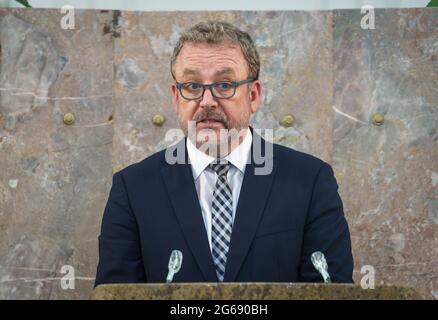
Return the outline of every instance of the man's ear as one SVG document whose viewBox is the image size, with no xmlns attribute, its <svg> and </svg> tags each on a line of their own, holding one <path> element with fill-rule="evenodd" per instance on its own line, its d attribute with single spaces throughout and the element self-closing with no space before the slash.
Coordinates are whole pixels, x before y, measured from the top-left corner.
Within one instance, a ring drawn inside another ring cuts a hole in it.
<svg viewBox="0 0 438 320">
<path fill-rule="evenodd" d="M 178 101 L 179 97 L 178 95 L 178 91 L 175 84 L 172 84 L 170 90 L 171 90 L 172 104 L 174 108 L 175 112 L 177 112 Z"/>
<path fill-rule="evenodd" d="M 260 104 L 261 100 L 262 90 L 262 86 L 260 81 L 259 80 L 255 80 L 251 85 L 250 94 L 250 98 L 251 112 L 254 113 L 256 112 Z"/>
</svg>

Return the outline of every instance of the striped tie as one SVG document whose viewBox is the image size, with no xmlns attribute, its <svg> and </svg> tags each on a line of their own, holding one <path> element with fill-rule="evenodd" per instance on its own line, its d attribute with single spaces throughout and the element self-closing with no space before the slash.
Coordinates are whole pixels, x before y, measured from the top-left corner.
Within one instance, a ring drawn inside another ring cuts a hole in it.
<svg viewBox="0 0 438 320">
<path fill-rule="evenodd" d="M 231 239 L 232 225 L 232 214 L 233 210 L 232 197 L 232 192 L 227 180 L 227 175 L 230 165 L 227 161 L 226 163 L 213 163 L 209 165 L 209 168 L 216 172 L 217 178 L 213 194 L 212 207 L 212 255 L 214 264 L 215 264 L 217 276 L 219 281 L 222 282 L 224 278 L 227 256 Z"/>
</svg>

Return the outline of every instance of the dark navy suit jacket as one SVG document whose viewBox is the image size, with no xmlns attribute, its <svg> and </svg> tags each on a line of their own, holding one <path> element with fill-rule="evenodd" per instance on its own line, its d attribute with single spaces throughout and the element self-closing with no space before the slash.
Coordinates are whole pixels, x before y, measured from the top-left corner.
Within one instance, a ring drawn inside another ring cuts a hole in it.
<svg viewBox="0 0 438 320">
<path fill-rule="evenodd" d="M 328 265 L 328 270 L 333 282 L 352 282 L 353 262 L 349 229 L 344 215 L 342 202 L 337 190 L 338 186 L 330 165 L 315 157 L 274 143 L 272 160 L 273 170 L 269 175 L 256 175 L 254 169 L 257 165 L 252 161 L 246 167 L 238 203 L 227 260 L 224 282 L 322 282 L 322 278 L 312 265 L 310 258 L 314 251 L 324 252 Z M 174 276 L 174 282 L 217 282 L 217 279 L 190 164 L 167 164 L 163 150 L 114 174 L 112 186 L 104 213 L 99 241 L 99 260 L 95 284 L 116 283 L 165 282 L 168 271 L 168 262 L 172 250 L 177 249 L 183 253 L 182 269 Z M 262 139 L 262 150 L 269 143 Z M 185 148 L 185 138 L 178 143 L 183 143 Z"/>
</svg>

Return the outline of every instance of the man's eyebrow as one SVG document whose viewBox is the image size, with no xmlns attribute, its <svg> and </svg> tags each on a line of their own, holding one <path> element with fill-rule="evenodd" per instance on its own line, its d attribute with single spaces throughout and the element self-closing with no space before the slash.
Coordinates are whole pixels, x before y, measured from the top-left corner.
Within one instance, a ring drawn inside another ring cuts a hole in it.
<svg viewBox="0 0 438 320">
<path fill-rule="evenodd" d="M 231 68 L 225 68 L 216 72 L 215 71 L 215 76 L 231 75 L 235 75 L 235 73 L 233 69 Z M 195 70 L 191 69 L 184 69 L 183 72 L 183 76 L 190 76 L 195 75 L 193 76 L 199 75 L 199 72 Z"/>
<path fill-rule="evenodd" d="M 214 74 L 216 75 L 214 76 L 229 75 L 235 75 L 235 73 L 233 69 L 231 68 L 226 68 L 224 69 L 220 70 Z"/>
<path fill-rule="evenodd" d="M 184 75 L 196 75 L 199 73 L 195 70 L 189 69 L 184 69 L 183 74 Z"/>
</svg>

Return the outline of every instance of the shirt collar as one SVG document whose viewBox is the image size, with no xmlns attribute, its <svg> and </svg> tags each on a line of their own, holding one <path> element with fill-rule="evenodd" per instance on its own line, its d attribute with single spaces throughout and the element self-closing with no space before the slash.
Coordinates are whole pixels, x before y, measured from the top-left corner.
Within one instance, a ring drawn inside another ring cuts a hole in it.
<svg viewBox="0 0 438 320">
<path fill-rule="evenodd" d="M 224 159 L 228 161 L 243 173 L 244 173 L 247 162 L 249 156 L 252 143 L 252 134 L 248 127 L 246 134 L 242 143 L 237 146 L 231 153 L 227 155 Z M 191 163 L 193 175 L 195 180 L 196 180 L 209 164 L 215 160 L 215 158 L 208 155 L 196 148 L 196 146 L 187 138 L 186 145 L 190 163 Z"/>
</svg>

